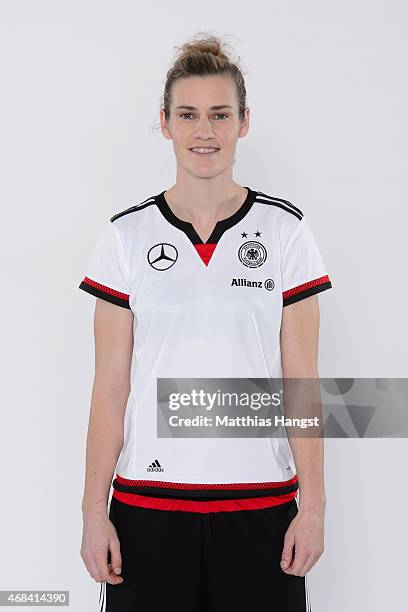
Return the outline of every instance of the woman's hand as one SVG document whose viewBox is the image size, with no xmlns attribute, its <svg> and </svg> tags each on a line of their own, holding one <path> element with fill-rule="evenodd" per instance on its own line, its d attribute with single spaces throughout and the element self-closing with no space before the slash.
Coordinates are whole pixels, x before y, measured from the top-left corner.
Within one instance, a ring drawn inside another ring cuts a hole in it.
<svg viewBox="0 0 408 612">
<path fill-rule="evenodd" d="M 281 568 L 285 573 L 303 577 L 310 570 L 320 557 L 324 550 L 324 511 L 299 510 L 297 514 L 290 524 L 285 535 L 284 542 L 284 547 L 282 553 Z M 293 548 L 295 548 L 295 554 L 293 559 Z"/>
<path fill-rule="evenodd" d="M 120 576 L 122 561 L 120 551 L 120 545 L 116 530 L 114 526 L 106 514 L 98 512 L 83 513 L 83 529 L 82 542 L 80 552 L 81 556 L 90 575 L 98 582 L 107 582 L 113 585 L 122 583 L 124 577 Z M 110 551 L 111 563 L 108 563 L 108 551 Z"/>
</svg>

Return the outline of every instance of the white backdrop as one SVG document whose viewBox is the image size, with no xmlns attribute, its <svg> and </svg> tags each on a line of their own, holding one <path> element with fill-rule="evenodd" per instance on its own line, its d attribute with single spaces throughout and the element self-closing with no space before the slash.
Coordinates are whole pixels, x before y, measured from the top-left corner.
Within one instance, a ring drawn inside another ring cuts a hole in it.
<svg viewBox="0 0 408 612">
<path fill-rule="evenodd" d="M 93 299 L 78 289 L 88 257 L 105 221 L 112 215 L 175 183 L 175 166 L 172 144 L 161 136 L 158 120 L 165 75 L 177 46 L 198 31 L 209 29 L 231 43 L 244 63 L 251 118 L 250 133 L 238 142 L 234 178 L 238 182 L 291 201 L 305 210 L 333 282 L 333 289 L 320 295 L 321 321 L 319 372 L 322 377 L 406 377 L 408 360 L 406 314 L 407 213 L 406 206 L 407 147 L 407 6 L 402 0 L 278 1 L 242 3 L 208 0 L 204 3 L 114 1 L 0 1 L 0 130 L 2 229 L 2 412 L 1 445 L 2 477 L 1 532 L 2 554 L 1 589 L 70 589 L 72 612 L 96 611 L 99 587 L 89 576 L 79 554 L 82 524 L 81 505 L 85 459 L 85 440 L 93 373 Z M 405 439 L 326 440 L 326 552 L 310 573 L 312 612 L 379 612 L 402 609 L 406 599 L 406 489 L 404 485 L 408 443 Z"/>
</svg>

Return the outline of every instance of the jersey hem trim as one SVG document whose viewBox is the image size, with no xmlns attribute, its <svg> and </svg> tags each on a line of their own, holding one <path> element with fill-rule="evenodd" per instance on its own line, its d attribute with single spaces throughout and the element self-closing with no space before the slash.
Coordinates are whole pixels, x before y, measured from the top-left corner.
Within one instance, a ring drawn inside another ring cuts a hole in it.
<svg viewBox="0 0 408 612">
<path fill-rule="evenodd" d="M 187 483 L 166 481 L 162 481 L 138 479 L 136 480 L 128 479 L 117 474 L 115 479 L 119 483 L 129 486 L 152 486 L 164 488 L 183 489 L 198 489 L 203 490 L 222 489 L 226 490 L 237 489 L 253 489 L 272 488 L 291 485 L 298 482 L 297 475 L 294 475 L 292 478 L 285 481 L 275 481 L 231 483 Z"/>
<path fill-rule="evenodd" d="M 285 495 L 298 490 L 299 486 L 296 474 L 291 479 L 284 481 L 239 483 L 187 483 L 147 480 L 132 480 L 124 478 L 117 474 L 111 485 L 116 491 L 154 497 L 166 497 L 196 500 L 243 498 L 249 498 L 275 496 Z"/>
</svg>

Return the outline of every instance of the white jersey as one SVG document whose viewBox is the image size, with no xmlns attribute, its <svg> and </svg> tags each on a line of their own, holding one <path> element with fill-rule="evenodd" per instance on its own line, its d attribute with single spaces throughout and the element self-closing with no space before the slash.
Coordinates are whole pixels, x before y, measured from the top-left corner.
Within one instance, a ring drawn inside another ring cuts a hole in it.
<svg viewBox="0 0 408 612">
<path fill-rule="evenodd" d="M 297 478 L 288 440 L 284 437 L 242 438 L 170 438 L 157 436 L 157 378 L 282 378 L 280 339 L 282 310 L 285 306 L 325 290 L 332 286 L 304 213 L 290 202 L 247 187 L 248 193 L 243 205 L 232 216 L 217 222 L 208 241 L 204 244 L 191 224 L 176 217 L 165 199 L 164 191 L 112 216 L 98 240 L 88 264 L 80 288 L 95 296 L 131 310 L 134 315 L 134 341 L 130 392 L 125 413 L 124 445 L 116 468 L 117 474 L 128 481 L 195 484 L 269 483 L 273 487 Z"/>
</svg>

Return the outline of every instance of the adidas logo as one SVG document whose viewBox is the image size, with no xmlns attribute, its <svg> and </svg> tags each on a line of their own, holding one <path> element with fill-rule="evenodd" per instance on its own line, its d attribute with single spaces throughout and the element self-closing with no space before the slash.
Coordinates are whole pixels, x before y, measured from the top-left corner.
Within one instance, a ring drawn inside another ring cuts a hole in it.
<svg viewBox="0 0 408 612">
<path fill-rule="evenodd" d="M 158 460 L 156 459 L 154 462 L 147 467 L 147 471 L 150 472 L 163 472 L 164 470 L 164 468 L 162 468 Z"/>
</svg>

